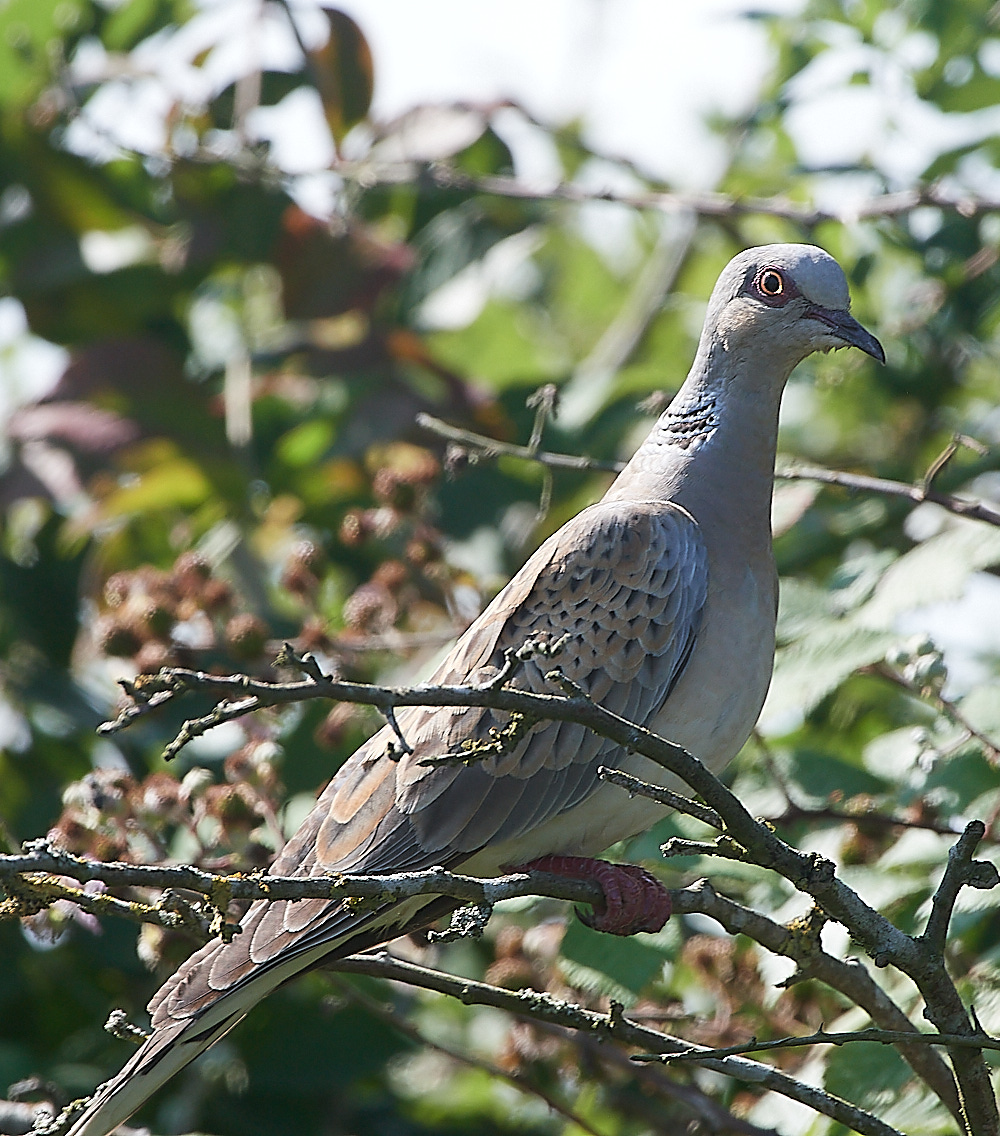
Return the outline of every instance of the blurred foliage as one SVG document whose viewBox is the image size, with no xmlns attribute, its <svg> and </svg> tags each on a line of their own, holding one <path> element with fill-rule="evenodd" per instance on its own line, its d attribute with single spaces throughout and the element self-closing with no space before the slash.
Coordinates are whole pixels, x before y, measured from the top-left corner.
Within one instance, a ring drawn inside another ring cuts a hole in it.
<svg viewBox="0 0 1000 1136">
<path fill-rule="evenodd" d="M 470 175 L 510 174 L 515 162 L 498 107 L 425 107 L 389 124 L 367 118 L 377 71 L 361 29 L 340 12 L 326 11 L 326 38 L 272 71 L 222 67 L 230 28 L 189 0 L 11 0 L 0 8 L 0 310 L 26 326 L 0 353 L 7 413 L 0 495 L 0 834 L 8 848 L 48 832 L 72 850 L 141 861 L 177 856 L 215 867 L 263 865 L 303 815 L 311 796 L 375 725 L 358 707 L 300 707 L 211 734 L 167 767 L 158 755 L 177 720 L 168 713 L 104 742 L 93 727 L 116 709 L 115 679 L 173 663 L 268 674 L 276 644 L 288 638 L 346 677 L 418 676 L 546 534 L 602 492 L 607 476 L 557 472 L 549 509 L 538 516 L 543 473 L 523 460 L 475 461 L 417 427 L 420 410 L 504 440 L 527 440 L 536 388 L 557 383 L 567 412 L 545 422 L 545 446 L 607 459 L 627 455 L 652 419 L 648 396 L 682 382 L 715 274 L 740 247 L 769 240 L 815 240 L 845 265 L 858 315 L 887 345 L 886 368 L 849 354 L 810 359 L 791 381 L 783 417 L 782 450 L 806 460 L 915 482 L 956 432 L 993 448 L 960 451 L 938 476 L 939 488 L 996 497 L 1000 483 L 1000 219 L 993 213 L 935 209 L 809 229 L 765 215 L 702 218 L 689 239 L 674 221 L 605 201 L 576 206 L 331 173 L 326 213 L 255 132 L 255 114 L 303 97 L 322 109 L 334 144 L 372 164 L 440 160 Z M 921 630 L 930 605 L 995 594 L 1000 532 L 926 506 L 792 483 L 778 487 L 776 548 L 783 579 L 776 677 L 762 727 L 728 775 L 752 812 L 773 818 L 784 836 L 835 856 L 853 887 L 907 930 L 919 930 L 951 840 L 934 829 L 974 815 L 990 823 L 986 855 L 996 858 L 999 755 L 966 727 L 1000 738 L 1000 651 L 978 645 L 974 604 L 945 609 L 939 644 Z M 429 995 L 359 985 L 396 1004 L 430 1041 L 422 1048 L 313 975 L 276 994 L 142 1113 L 158 1132 L 399 1134 L 569 1133 L 567 1120 L 483 1071 L 494 1063 L 561 1100 L 597 1132 L 624 1136 L 700 1123 L 686 1104 L 578 1042 Z M 928 114 L 959 115 L 995 105 L 1000 94 L 1000 28 L 990 0 L 811 0 L 799 15 L 767 18 L 774 65 L 758 104 L 744 120 L 718 124 L 730 150 L 722 191 L 829 200 L 902 188 L 871 154 L 846 168 L 810 169 L 797 152 L 787 123 L 817 92 L 872 86 L 890 69 Z M 750 942 L 721 937 L 703 920 L 674 919 L 660 935 L 618 941 L 591 931 L 542 900 L 498 914 L 482 942 L 406 948 L 450 970 L 604 1006 L 611 996 L 696 1041 L 713 1044 L 859 1025 L 858 1011 L 816 982 L 778 989 L 787 972 Z M 100 1029 L 112 1005 L 136 1015 L 188 946 L 174 935 L 94 921 L 58 907 L 19 926 L 0 924 L 0 1089 L 35 1074 L 70 1097 L 89 1090 L 124 1061 L 124 1046 Z M 777 1054 L 786 1071 L 817 1060 L 827 1088 L 921 1134 L 949 1131 L 950 1122 L 892 1050 Z M 665 837 L 698 834 L 695 821 L 673 816 L 620 853 L 644 860 L 673 885 L 710 873 L 720 889 L 785 921 L 804 911 L 787 884 L 744 864 L 658 859 Z M 1000 917 L 994 892 L 962 895 L 950 959 L 987 1031 L 1000 1031 Z M 643 266 L 685 241 L 679 276 L 605 386 L 587 384 L 607 330 L 636 315 Z M 997 187 L 997 139 L 960 130 L 921 174 L 967 194 Z M 780 1099 L 684 1071 L 670 1072 L 758 1124 L 805 1132 Z M 572 181 L 598 162 L 574 127 L 531 127 Z M 141 143 L 128 133 L 130 107 L 156 107 L 157 130 Z M 283 3 L 247 15 L 292 43 Z M 890 972 L 878 979 L 914 1015 L 914 993 Z M 483 1067 L 458 1065 L 432 1043 L 460 1048 Z"/>
</svg>

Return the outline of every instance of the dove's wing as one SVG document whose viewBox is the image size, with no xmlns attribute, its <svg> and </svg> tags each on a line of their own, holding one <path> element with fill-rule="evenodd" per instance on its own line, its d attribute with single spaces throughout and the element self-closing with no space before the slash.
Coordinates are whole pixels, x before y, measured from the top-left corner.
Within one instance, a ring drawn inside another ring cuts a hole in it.
<svg viewBox="0 0 1000 1136">
<path fill-rule="evenodd" d="M 566 637 L 556 659 L 534 656 L 519 665 L 511 682 L 520 689 L 552 693 L 544 674 L 556 664 L 597 702 L 631 721 L 646 722 L 662 707 L 693 649 L 707 593 L 707 557 L 699 527 L 685 510 L 661 503 L 607 502 L 587 508 L 544 543 L 462 637 L 429 681 L 438 684 L 482 682 L 504 665 L 506 652 L 530 640 L 552 643 Z M 385 755 L 395 734 L 386 726 L 346 761 L 274 864 L 272 874 L 311 876 L 338 872 L 387 873 L 460 864 L 485 847 L 500 844 L 516 848 L 518 839 L 551 819 L 574 809 L 602 784 L 596 772 L 616 746 L 573 723 L 539 721 L 511 746 L 501 736 L 512 715 L 484 708 L 410 708 L 397 713 L 400 730 L 413 752 L 395 761 Z M 150 1002 L 154 1035 L 105 1091 L 106 1113 L 124 1119 L 164 1080 L 222 1034 L 278 984 L 321 959 L 351 953 L 427 923 L 456 905 L 452 900 L 425 896 L 361 915 L 338 902 L 322 899 L 253 904 L 242 921 L 243 931 L 228 944 L 213 940 L 187 960 Z M 103 1131 L 98 1122 L 74 1128 L 70 1136 L 95 1136 Z M 455 754 L 473 760 L 423 764 L 428 759 Z"/>
<path fill-rule="evenodd" d="M 396 718 L 412 753 L 395 762 L 385 755 L 395 734 L 386 726 L 344 764 L 272 868 L 273 874 L 387 873 L 458 864 L 489 844 L 510 842 L 557 815 L 573 809 L 601 784 L 596 772 L 615 745 L 571 722 L 539 722 L 507 753 L 494 739 L 511 722 L 509 713 L 479 708 L 419 708 L 403 709 Z M 554 642 L 568 635 L 556 659 L 565 674 L 600 704 L 627 719 L 644 723 L 661 708 L 693 648 L 707 589 L 706 553 L 697 524 L 681 508 L 617 502 L 592 505 L 545 542 L 460 640 L 429 681 L 444 684 L 484 681 L 505 663 L 505 652 L 532 640 Z M 157 1026 L 168 1016 L 196 1014 L 220 993 L 275 960 L 339 940 L 353 924 L 360 933 L 373 919 L 361 920 L 330 900 L 256 904 L 244 919 L 245 931 L 230 944 L 212 943 L 186 963 L 150 1004 Z M 552 692 L 544 675 L 555 664 L 550 657 L 532 657 L 518 668 L 511 684 L 522 689 Z M 485 750 L 469 763 L 421 764 L 428 759 L 469 752 L 470 744 Z"/>
</svg>

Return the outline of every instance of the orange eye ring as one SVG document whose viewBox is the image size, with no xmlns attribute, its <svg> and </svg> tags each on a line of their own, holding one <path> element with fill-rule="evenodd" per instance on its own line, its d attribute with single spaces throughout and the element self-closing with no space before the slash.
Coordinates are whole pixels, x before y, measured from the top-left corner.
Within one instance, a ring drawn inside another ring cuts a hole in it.
<svg viewBox="0 0 1000 1136">
<path fill-rule="evenodd" d="M 785 290 L 785 282 L 783 276 L 776 268 L 766 268 L 761 273 L 758 279 L 758 288 L 763 295 L 769 298 L 776 298 L 782 295 Z"/>
</svg>

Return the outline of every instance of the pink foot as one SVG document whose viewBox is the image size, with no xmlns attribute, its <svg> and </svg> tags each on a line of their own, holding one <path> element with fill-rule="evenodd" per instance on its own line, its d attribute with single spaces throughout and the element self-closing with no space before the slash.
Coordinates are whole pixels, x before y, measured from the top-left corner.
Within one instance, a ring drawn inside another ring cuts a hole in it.
<svg viewBox="0 0 1000 1136">
<path fill-rule="evenodd" d="M 611 863 L 597 859 L 564 855 L 547 855 L 520 866 L 517 870 L 540 870 L 571 878 L 596 880 L 604 890 L 605 909 L 586 916 L 577 909 L 577 914 L 586 925 L 603 932 L 625 936 L 641 932 L 658 932 L 670 918 L 672 906 L 669 891 L 647 871 L 635 865 Z"/>
</svg>

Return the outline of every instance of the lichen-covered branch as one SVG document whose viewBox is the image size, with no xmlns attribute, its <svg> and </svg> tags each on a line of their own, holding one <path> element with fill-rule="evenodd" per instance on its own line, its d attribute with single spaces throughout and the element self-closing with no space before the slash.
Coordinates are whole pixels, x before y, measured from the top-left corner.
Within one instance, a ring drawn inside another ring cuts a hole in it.
<svg viewBox="0 0 1000 1136">
<path fill-rule="evenodd" d="M 326 899 L 362 901 L 376 906 L 420 895 L 441 895 L 490 908 L 503 899 L 537 895 L 594 906 L 603 904 L 603 892 L 595 881 L 571 879 L 545 872 L 522 872 L 491 879 L 481 879 L 449 872 L 442 868 L 389 875 L 345 875 L 301 877 L 278 877 L 261 873 L 220 875 L 191 866 L 147 865 L 92 861 L 53 848 L 43 841 L 35 841 L 20 855 L 0 856 L 0 892 L 8 895 L 0 904 L 0 917 L 22 917 L 60 900 L 69 900 L 94 915 L 109 914 L 175 928 L 192 922 L 176 912 L 171 892 L 178 888 L 205 896 L 212 908 L 224 912 L 231 901 Z M 166 897 L 152 904 L 121 900 L 102 893 L 87 893 L 58 879 L 63 876 L 83 882 L 98 881 L 109 887 L 169 889 Z M 207 920 L 196 921 L 191 929 L 207 938 L 213 930 Z"/>
</svg>

